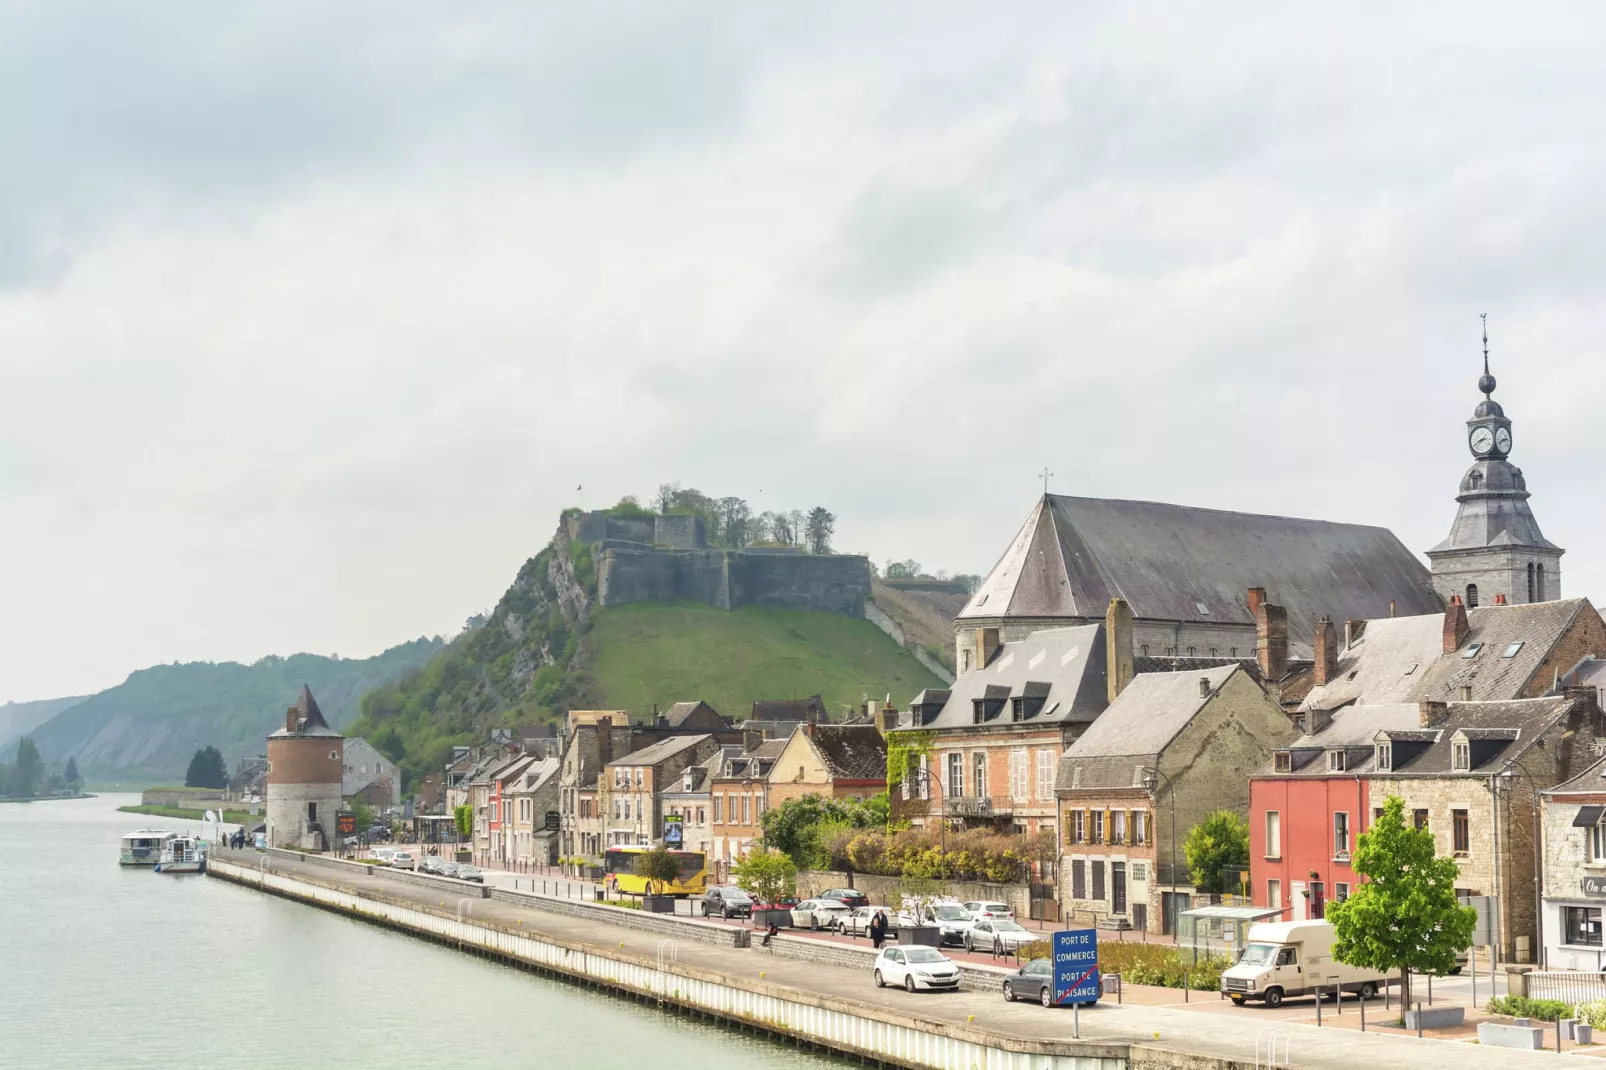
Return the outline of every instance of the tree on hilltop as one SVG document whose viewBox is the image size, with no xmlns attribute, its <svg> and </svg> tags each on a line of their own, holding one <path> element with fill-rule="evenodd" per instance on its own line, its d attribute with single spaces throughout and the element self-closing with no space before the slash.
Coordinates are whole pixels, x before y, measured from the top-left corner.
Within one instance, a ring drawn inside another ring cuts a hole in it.
<svg viewBox="0 0 1606 1070">
<path fill-rule="evenodd" d="M 669 515 L 670 511 L 678 504 L 678 499 L 681 492 L 681 484 L 677 482 L 667 482 L 659 484 L 651 499 L 652 505 L 660 515 Z"/>
<path fill-rule="evenodd" d="M 225 763 L 220 751 L 216 747 L 209 745 L 196 751 L 192 758 L 186 775 L 185 786 L 221 789 L 226 786 L 228 778 Z"/>
<path fill-rule="evenodd" d="M 830 552 L 830 543 L 837 517 L 822 506 L 816 506 L 808 513 L 805 530 L 809 552 L 817 554 L 825 554 Z"/>
</svg>

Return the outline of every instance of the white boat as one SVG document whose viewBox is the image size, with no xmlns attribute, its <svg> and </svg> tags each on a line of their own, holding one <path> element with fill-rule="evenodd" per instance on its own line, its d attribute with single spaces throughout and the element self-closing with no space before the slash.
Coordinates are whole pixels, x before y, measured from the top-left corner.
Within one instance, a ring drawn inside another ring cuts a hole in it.
<svg viewBox="0 0 1606 1070">
<path fill-rule="evenodd" d="M 155 869 L 159 873 L 205 872 L 205 854 L 201 841 L 193 837 L 175 836 L 164 845 Z"/>
<path fill-rule="evenodd" d="M 168 841 L 176 837 L 177 833 L 167 830 L 147 830 L 137 831 L 124 835 L 121 841 L 120 864 L 130 866 L 153 866 L 158 863 L 162 851 Z"/>
</svg>

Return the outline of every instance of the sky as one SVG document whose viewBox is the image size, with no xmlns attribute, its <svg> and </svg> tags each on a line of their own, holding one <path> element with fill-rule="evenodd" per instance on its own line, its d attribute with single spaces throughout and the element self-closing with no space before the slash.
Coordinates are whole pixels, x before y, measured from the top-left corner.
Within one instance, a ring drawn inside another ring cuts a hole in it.
<svg viewBox="0 0 1606 1070">
<path fill-rule="evenodd" d="M 826 506 L 838 515 L 836 547 L 958 572 L 989 570 L 1042 491 L 1132 498 L 1384 525 L 1419 552 L 1448 533 L 1480 367 L 1479 313 L 1488 312 L 1492 365 L 1543 532 L 1562 547 L 1565 595 L 1602 591 L 1597 415 L 1606 409 L 1598 352 L 1606 331 L 1602 26 L 1606 8 L 1541 4 L 1302 5 L 1034 3 L 744 4 L 50 3 L 0 5 L 0 702 L 91 692 L 151 664 L 313 651 L 363 657 L 416 635 L 449 634 L 495 602 L 568 505 L 601 506 L 672 480 L 769 509 Z"/>
</svg>

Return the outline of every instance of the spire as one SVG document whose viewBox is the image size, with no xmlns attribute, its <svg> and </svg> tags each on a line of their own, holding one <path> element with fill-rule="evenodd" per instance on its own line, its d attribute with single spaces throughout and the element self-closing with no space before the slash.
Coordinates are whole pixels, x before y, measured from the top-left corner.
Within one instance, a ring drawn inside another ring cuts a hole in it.
<svg viewBox="0 0 1606 1070">
<path fill-rule="evenodd" d="M 1488 399 L 1495 389 L 1497 384 L 1489 369 L 1489 356 L 1487 326 L 1487 313 L 1479 313 L 1482 321 L 1483 363 L 1483 373 L 1478 382 L 1478 388 Z"/>
<path fill-rule="evenodd" d="M 304 733 L 307 729 L 314 727 L 329 728 L 327 723 L 312 694 L 308 685 L 304 684 L 301 695 L 296 704 L 296 709 L 302 722 L 301 729 Z"/>
</svg>

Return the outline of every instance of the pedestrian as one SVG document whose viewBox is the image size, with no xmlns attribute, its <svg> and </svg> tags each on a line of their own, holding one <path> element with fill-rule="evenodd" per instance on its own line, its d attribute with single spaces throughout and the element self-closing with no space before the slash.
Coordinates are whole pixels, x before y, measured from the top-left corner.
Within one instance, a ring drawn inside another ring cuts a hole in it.
<svg viewBox="0 0 1606 1070">
<path fill-rule="evenodd" d="M 888 926 L 885 912 L 878 910 L 872 916 L 869 928 L 869 933 L 875 949 L 880 950 L 885 940 Z"/>
</svg>

